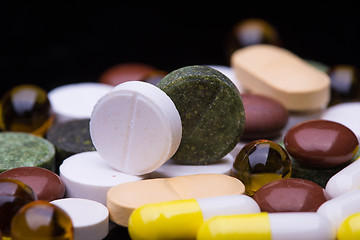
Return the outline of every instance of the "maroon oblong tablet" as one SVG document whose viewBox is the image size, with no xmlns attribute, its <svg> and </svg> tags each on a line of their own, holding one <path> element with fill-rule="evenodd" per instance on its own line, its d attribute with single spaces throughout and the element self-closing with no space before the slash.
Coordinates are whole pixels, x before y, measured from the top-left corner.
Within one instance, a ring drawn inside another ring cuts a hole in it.
<svg viewBox="0 0 360 240">
<path fill-rule="evenodd" d="M 61 179 L 58 175 L 51 171 L 44 168 L 38 167 L 18 167 L 5 171 L 0 174 L 0 177 L 11 178 L 19 180 L 24 183 L 31 187 L 37 196 L 38 200 L 52 201 L 58 199 L 63 198 L 65 193 L 65 186 Z"/>
<path fill-rule="evenodd" d="M 327 200 L 325 195 L 324 190 L 321 186 L 311 181 L 303 179 L 297 178 L 288 178 L 286 179 L 276 180 L 269 183 L 260 188 L 253 196 L 253 198 L 258 204 L 261 210 L 267 212 L 316 212 L 319 206 Z"/>
<path fill-rule="evenodd" d="M 244 107 L 245 113 L 245 126 L 243 134 L 241 139 L 252 139 L 271 138 L 279 136 L 281 132 L 286 125 L 288 121 L 288 112 L 282 104 L 276 100 L 269 97 L 256 94 L 245 93 L 241 95 Z"/>
<path fill-rule="evenodd" d="M 289 154 L 296 160 L 304 164 L 315 167 L 321 167 L 326 168 L 335 167 L 350 161 L 356 154 L 358 150 L 359 144 L 357 137 L 349 128 L 339 123 L 326 120 L 309 120 L 311 121 L 306 121 L 292 127 L 287 133 L 284 139 L 284 145 Z"/>
</svg>

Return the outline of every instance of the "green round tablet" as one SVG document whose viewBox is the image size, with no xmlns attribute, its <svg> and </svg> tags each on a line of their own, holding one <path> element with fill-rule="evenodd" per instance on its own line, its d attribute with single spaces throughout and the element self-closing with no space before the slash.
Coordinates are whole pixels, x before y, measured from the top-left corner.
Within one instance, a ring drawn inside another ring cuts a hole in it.
<svg viewBox="0 0 360 240">
<path fill-rule="evenodd" d="M 191 164 L 196 165 L 213 163 L 219 160 L 232 150 L 241 138 L 244 127 L 245 119 L 245 114 L 240 94 L 234 84 L 224 75 L 215 69 L 205 66 L 194 65 L 181 68 L 174 71 L 165 76 L 157 85 L 161 89 L 171 98 L 180 114 L 182 123 L 183 133 L 179 148 L 172 158 L 176 162 L 180 164 Z"/>
<path fill-rule="evenodd" d="M 52 171 L 56 170 L 55 169 L 55 147 L 50 142 L 43 138 L 28 133 L 12 132 L 0 132 L 0 172 L 2 172 L 16 167 L 33 166 L 46 168 Z"/>
</svg>

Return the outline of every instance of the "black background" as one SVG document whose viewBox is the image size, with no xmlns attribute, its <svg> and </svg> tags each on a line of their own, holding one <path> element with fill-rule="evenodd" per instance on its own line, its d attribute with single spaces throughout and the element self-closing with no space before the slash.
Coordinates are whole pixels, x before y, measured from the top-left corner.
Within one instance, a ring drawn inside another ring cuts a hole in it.
<svg viewBox="0 0 360 240">
<path fill-rule="evenodd" d="M 260 18 L 266 20 L 277 29 L 282 40 L 282 46 L 304 58 L 316 60 L 329 65 L 345 63 L 360 66 L 360 26 L 360 14 L 352 14 L 333 7 L 334 13 L 323 9 L 318 12 L 324 15 L 312 14 L 308 11 L 298 10 L 296 4 L 289 9 L 275 11 L 268 9 L 261 11 L 257 8 L 258 2 L 248 6 L 241 4 L 228 4 L 219 2 L 195 5 L 191 3 L 175 2 L 167 5 L 150 3 L 146 4 L 137 2 L 116 4 L 113 8 L 94 7 L 90 8 L 66 6 L 47 5 L 43 8 L 37 7 L 12 7 L 4 4 L 1 9 L 1 64 L 0 75 L 2 83 L 1 94 L 11 86 L 23 83 L 34 83 L 48 90 L 60 85 L 73 82 L 97 81 L 102 72 L 113 65 L 126 62 L 142 62 L 166 71 L 170 71 L 183 66 L 195 64 L 228 64 L 228 59 L 225 53 L 227 36 L 234 25 L 243 19 L 252 18 Z"/>
</svg>

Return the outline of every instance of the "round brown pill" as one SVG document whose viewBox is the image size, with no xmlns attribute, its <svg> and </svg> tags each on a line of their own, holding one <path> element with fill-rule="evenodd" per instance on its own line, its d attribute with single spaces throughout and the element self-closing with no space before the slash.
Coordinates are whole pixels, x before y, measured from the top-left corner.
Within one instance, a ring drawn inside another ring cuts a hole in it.
<svg viewBox="0 0 360 240">
<path fill-rule="evenodd" d="M 153 67 L 149 65 L 141 63 L 123 63 L 111 67 L 102 73 L 102 74 L 99 79 L 99 82 L 115 86 L 121 83 L 128 81 L 143 81 L 153 72 L 157 70 Z"/>
<path fill-rule="evenodd" d="M 280 135 L 282 130 L 287 123 L 289 117 L 288 112 L 282 104 L 276 100 L 272 99 L 272 98 L 256 94 L 245 93 L 241 95 L 244 107 L 245 113 L 245 126 L 243 134 L 242 139 L 252 140 L 264 138 L 272 138 L 276 137 Z"/>
<path fill-rule="evenodd" d="M 326 120 L 309 120 L 296 125 L 289 130 L 285 136 L 284 141 L 285 148 L 292 157 L 299 162 L 309 166 L 326 168 L 335 167 L 350 161 L 354 157 L 358 150 L 359 144 L 357 137 L 350 129 L 339 123 Z"/>
<path fill-rule="evenodd" d="M 44 168 L 38 167 L 17 167 L 19 168 L 14 168 L 1 173 L 0 177 L 16 179 L 22 182 L 31 187 L 36 195 L 38 200 L 52 201 L 58 199 L 63 198 L 65 193 L 65 186 L 61 179 L 58 175 L 51 171 Z"/>
<path fill-rule="evenodd" d="M 324 190 L 321 186 L 311 181 L 303 179 L 297 178 L 288 178 L 286 179 L 276 180 L 269 183 L 260 188 L 253 196 L 253 198 L 258 204 L 262 212 L 316 212 L 319 206 L 327 200 L 325 195 Z"/>
</svg>

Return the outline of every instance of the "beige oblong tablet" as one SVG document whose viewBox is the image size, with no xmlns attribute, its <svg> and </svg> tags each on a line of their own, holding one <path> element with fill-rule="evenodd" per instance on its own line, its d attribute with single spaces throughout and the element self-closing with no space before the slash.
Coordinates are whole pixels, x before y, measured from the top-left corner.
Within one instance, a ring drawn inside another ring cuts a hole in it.
<svg viewBox="0 0 360 240">
<path fill-rule="evenodd" d="M 120 184 L 111 188 L 107 194 L 107 207 L 110 213 L 110 219 L 115 223 L 122 226 L 127 226 L 129 217 L 133 210 L 145 204 L 166 201 L 208 197 L 217 196 L 239 194 L 243 194 L 245 190 L 243 183 L 237 179 L 227 175 L 221 174 L 195 174 L 197 175 L 192 175 L 169 178 L 160 178 L 143 180 L 136 182 Z"/>
<path fill-rule="evenodd" d="M 231 64 L 234 69 L 237 79 L 245 90 L 254 93 L 265 95 L 273 98 L 279 101 L 290 111 L 309 111 L 321 109 L 327 106 L 330 98 L 330 79 L 325 73 L 318 70 L 297 56 L 286 49 L 270 45 L 262 44 L 254 45 L 240 49 L 234 52 L 231 58 Z"/>
</svg>

